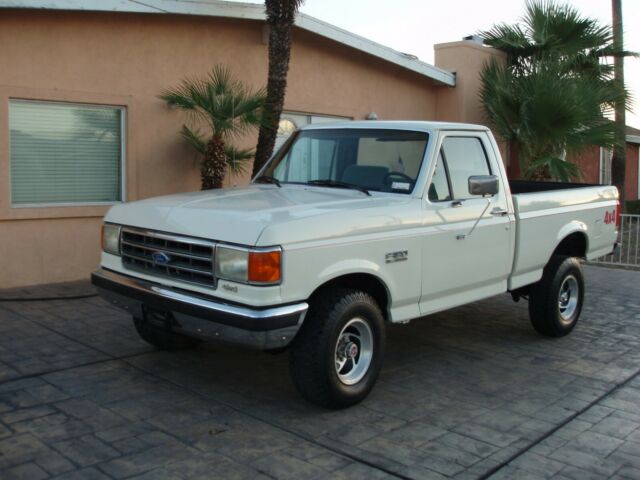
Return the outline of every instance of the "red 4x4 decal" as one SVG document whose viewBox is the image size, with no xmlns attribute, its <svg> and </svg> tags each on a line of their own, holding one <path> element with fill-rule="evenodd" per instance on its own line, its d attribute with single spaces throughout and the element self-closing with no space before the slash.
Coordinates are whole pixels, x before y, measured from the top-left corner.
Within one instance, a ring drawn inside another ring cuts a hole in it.
<svg viewBox="0 0 640 480">
<path fill-rule="evenodd" d="M 611 211 L 612 212 L 607 211 L 605 212 L 604 221 L 605 224 L 610 224 L 615 223 L 616 219 L 616 214 L 615 210 Z"/>
</svg>

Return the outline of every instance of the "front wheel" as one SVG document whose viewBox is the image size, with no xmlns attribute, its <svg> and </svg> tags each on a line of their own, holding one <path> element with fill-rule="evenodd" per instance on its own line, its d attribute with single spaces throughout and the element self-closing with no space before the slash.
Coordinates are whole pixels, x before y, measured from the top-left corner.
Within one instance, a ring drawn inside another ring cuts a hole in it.
<svg viewBox="0 0 640 480">
<path fill-rule="evenodd" d="M 344 408 L 362 401 L 372 389 L 380 372 L 385 344 L 385 330 L 384 319 L 379 307 L 371 296 L 362 291 L 336 288 L 319 295 L 311 304 L 310 310 L 301 330 L 295 338 L 290 350 L 290 370 L 293 382 L 303 397 L 315 404 L 328 408 Z"/>
<path fill-rule="evenodd" d="M 533 327 L 542 335 L 553 337 L 560 337 L 569 334 L 577 323 L 581 312 L 585 293 L 583 272 L 579 260 L 573 257 L 554 255 L 546 266 L 541 280 L 532 286 L 529 299 L 529 314 Z"/>
</svg>

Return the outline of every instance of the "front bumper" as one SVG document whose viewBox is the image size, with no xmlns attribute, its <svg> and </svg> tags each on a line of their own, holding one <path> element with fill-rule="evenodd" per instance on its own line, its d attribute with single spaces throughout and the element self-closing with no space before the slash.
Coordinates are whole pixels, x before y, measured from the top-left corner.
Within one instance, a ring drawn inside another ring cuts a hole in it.
<svg viewBox="0 0 640 480">
<path fill-rule="evenodd" d="M 232 305 L 220 302 L 212 298 L 170 288 L 154 283 L 104 269 L 100 269 L 93 273 L 91 279 L 101 297 L 113 304 L 131 313 L 134 317 L 145 318 L 150 310 L 163 313 L 167 319 L 165 326 L 178 333 L 207 340 L 215 340 L 233 343 L 255 348 L 270 349 L 285 347 L 291 342 L 301 325 L 309 305 L 304 303 L 263 308 Z"/>
</svg>

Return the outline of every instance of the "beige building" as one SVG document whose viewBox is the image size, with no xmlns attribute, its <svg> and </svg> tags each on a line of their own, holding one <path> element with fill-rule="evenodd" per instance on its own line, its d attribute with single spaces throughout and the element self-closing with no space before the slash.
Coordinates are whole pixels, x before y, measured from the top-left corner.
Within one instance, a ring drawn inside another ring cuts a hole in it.
<svg viewBox="0 0 640 480">
<path fill-rule="evenodd" d="M 184 145 L 178 132 L 185 118 L 157 98 L 162 89 L 176 85 L 185 77 L 206 74 L 214 64 L 226 64 L 247 84 L 256 88 L 265 85 L 267 69 L 267 43 L 262 5 L 201 1 L 149 0 L 143 3 L 124 0 L 81 2 L 69 0 L 0 0 L 0 209 L 0 288 L 86 278 L 98 264 L 100 221 L 111 204 L 200 188 L 198 163 L 193 151 Z M 282 130 L 331 119 L 364 119 L 375 113 L 379 119 L 417 119 L 483 122 L 477 98 L 480 66 L 496 52 L 468 40 L 436 46 L 435 67 L 305 15 L 299 15 L 296 24 Z M 229 183 L 246 183 L 249 178 L 229 178 Z M 256 145 L 254 137 L 244 139 L 244 147 Z"/>
</svg>

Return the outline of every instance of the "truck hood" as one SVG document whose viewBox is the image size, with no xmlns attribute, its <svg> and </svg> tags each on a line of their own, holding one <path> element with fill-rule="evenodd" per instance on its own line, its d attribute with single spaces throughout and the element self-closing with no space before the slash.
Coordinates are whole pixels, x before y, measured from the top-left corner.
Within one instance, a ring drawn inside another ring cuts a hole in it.
<svg viewBox="0 0 640 480">
<path fill-rule="evenodd" d="M 410 200 L 396 196 L 366 196 L 361 192 L 353 190 L 286 185 L 281 188 L 273 185 L 252 185 L 245 187 L 239 187 L 158 197 L 114 206 L 105 217 L 105 221 L 129 226 L 245 245 L 264 245 L 259 239 L 267 227 L 271 233 L 267 241 L 282 244 L 288 239 L 292 240 L 292 228 L 278 229 L 278 225 L 291 224 L 303 227 L 316 217 L 327 217 L 321 220 L 326 229 L 332 217 L 344 219 L 346 215 L 354 221 L 361 217 L 355 210 L 396 205 Z M 296 228 L 295 240 L 304 240 L 305 233 Z M 272 232 L 287 232 L 284 239 Z M 311 238 L 319 238 L 315 231 Z M 336 235 L 336 231 L 332 229 L 331 234 Z M 385 224 L 389 223 L 388 213 Z"/>
</svg>

